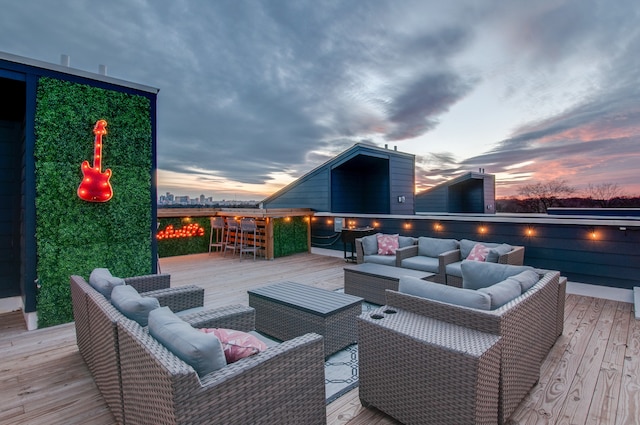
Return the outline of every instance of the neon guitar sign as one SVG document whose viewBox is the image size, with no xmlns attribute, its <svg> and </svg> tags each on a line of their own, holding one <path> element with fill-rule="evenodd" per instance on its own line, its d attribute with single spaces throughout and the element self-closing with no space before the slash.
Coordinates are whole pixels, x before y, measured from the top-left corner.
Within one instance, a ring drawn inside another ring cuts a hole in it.
<svg viewBox="0 0 640 425">
<path fill-rule="evenodd" d="M 83 161 L 81 168 L 83 174 L 83 178 L 77 190 L 78 197 L 89 202 L 107 202 L 113 197 L 113 191 L 110 183 L 111 171 L 109 168 L 103 172 L 101 171 L 102 149 L 102 137 L 107 134 L 106 128 L 107 124 L 106 120 L 101 119 L 96 122 L 93 131 L 95 135 L 93 167 L 92 168 L 87 160 Z"/>
</svg>

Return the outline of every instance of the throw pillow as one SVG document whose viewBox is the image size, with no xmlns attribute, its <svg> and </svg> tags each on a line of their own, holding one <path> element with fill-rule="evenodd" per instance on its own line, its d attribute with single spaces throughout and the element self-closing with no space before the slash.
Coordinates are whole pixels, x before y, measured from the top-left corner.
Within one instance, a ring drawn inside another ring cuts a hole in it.
<svg viewBox="0 0 640 425">
<path fill-rule="evenodd" d="M 491 299 L 489 295 L 478 291 L 459 288 L 436 283 L 409 276 L 401 276 L 399 280 L 399 287 L 398 292 L 456 305 L 484 310 L 489 310 L 491 307 Z"/>
<path fill-rule="evenodd" d="M 142 326 L 148 326 L 148 316 L 151 311 L 160 307 L 159 301 L 155 298 L 151 297 L 143 297 L 137 292 L 135 288 L 129 285 L 119 285 L 114 287 L 111 296 L 111 303 L 126 317 L 137 322 Z"/>
<path fill-rule="evenodd" d="M 477 243 L 466 258 L 467 260 L 480 261 L 484 262 L 486 259 L 489 252 L 489 248 L 488 248 L 484 245 L 480 243 Z"/>
<path fill-rule="evenodd" d="M 463 260 L 460 266 L 463 282 L 463 288 L 476 290 L 482 288 L 487 287 L 504 280 L 509 277 L 523 272 L 529 270 L 534 270 L 529 266 L 518 266 L 494 263 Z"/>
<path fill-rule="evenodd" d="M 219 339 L 214 335 L 201 332 L 179 318 L 167 307 L 161 307 L 149 312 L 149 333 L 176 356 L 192 367 L 200 377 L 226 366 L 226 361 L 222 345 Z"/>
<path fill-rule="evenodd" d="M 369 235 L 362 238 L 363 254 L 366 255 L 373 255 L 377 254 L 378 249 L 377 240 L 377 234 L 374 235 Z"/>
<path fill-rule="evenodd" d="M 109 270 L 105 268 L 95 268 L 91 273 L 89 280 L 89 284 L 95 289 L 99 292 L 108 300 L 110 300 L 112 291 L 115 286 L 124 285 L 125 281 L 120 278 L 112 276 Z"/>
<path fill-rule="evenodd" d="M 433 257 L 437 257 L 442 253 L 457 249 L 459 248 L 459 244 L 457 240 L 453 239 L 446 239 L 426 237 L 418 237 L 418 255 L 422 256 Z"/>
<path fill-rule="evenodd" d="M 201 332 L 213 334 L 221 341 L 227 363 L 232 363 L 249 356 L 259 353 L 267 348 L 266 344 L 251 334 L 235 330 L 219 328 L 201 328 Z"/>
<path fill-rule="evenodd" d="M 395 255 L 397 249 L 398 249 L 399 245 L 398 234 L 391 235 L 377 234 L 377 242 L 378 248 L 377 255 Z"/>
</svg>

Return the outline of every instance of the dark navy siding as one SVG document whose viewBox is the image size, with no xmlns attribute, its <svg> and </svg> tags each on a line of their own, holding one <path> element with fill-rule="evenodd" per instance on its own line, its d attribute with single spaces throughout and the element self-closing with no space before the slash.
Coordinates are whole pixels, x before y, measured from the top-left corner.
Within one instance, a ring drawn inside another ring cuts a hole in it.
<svg viewBox="0 0 640 425">
<path fill-rule="evenodd" d="M 558 270 L 571 281 L 576 282 L 629 289 L 640 284 L 640 221 L 633 222 L 629 225 L 622 226 L 618 223 L 600 224 L 593 225 L 593 220 L 570 219 L 539 223 L 528 223 L 520 217 L 517 223 L 515 219 L 501 217 L 498 222 L 495 215 L 486 215 L 486 221 L 481 216 L 472 218 L 451 216 L 403 218 L 369 217 L 349 217 L 349 221 L 354 221 L 356 226 L 373 226 L 385 233 L 396 233 L 415 237 L 424 236 L 506 243 L 526 247 L 524 264 L 543 269 Z M 312 222 L 312 236 L 326 234 L 333 230 L 321 216 Z M 333 245 L 324 247 L 342 250 L 342 246 L 338 239 Z M 528 228 L 533 232 L 531 236 L 527 236 Z M 485 233 L 480 232 L 481 227 L 485 229 Z M 591 235 L 595 230 L 596 238 Z M 437 223 L 440 230 L 436 230 Z"/>
</svg>

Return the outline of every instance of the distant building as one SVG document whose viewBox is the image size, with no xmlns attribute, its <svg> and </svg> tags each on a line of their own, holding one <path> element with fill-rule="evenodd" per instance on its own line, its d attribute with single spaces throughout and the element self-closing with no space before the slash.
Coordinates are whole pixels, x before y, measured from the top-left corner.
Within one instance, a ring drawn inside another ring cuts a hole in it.
<svg viewBox="0 0 640 425">
<path fill-rule="evenodd" d="M 419 193 L 416 195 L 415 206 L 416 212 L 470 213 L 495 214 L 495 176 L 481 172 L 470 172 L 450 180 Z"/>
<path fill-rule="evenodd" d="M 263 208 L 309 208 L 317 211 L 339 213 L 406 214 L 414 214 L 415 162 L 415 155 L 370 145 L 358 143 L 347 150 L 308 173 L 262 201 Z"/>
</svg>

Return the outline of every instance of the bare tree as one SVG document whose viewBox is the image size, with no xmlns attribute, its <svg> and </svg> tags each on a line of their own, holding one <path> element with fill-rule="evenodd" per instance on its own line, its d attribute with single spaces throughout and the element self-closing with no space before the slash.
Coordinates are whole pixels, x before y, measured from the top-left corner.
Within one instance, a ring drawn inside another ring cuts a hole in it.
<svg viewBox="0 0 640 425">
<path fill-rule="evenodd" d="M 546 213 L 548 207 L 559 206 L 559 197 L 569 195 L 575 193 L 575 188 L 568 185 L 564 179 L 555 179 L 545 182 L 531 183 L 523 186 L 518 189 L 519 194 L 527 198 L 524 201 L 530 211 L 535 212 Z"/>
<path fill-rule="evenodd" d="M 586 197 L 598 203 L 602 208 L 606 208 L 611 206 L 613 199 L 618 198 L 624 196 L 621 188 L 615 183 L 604 183 L 593 185 L 589 183 L 585 191 L 586 193 Z"/>
</svg>

